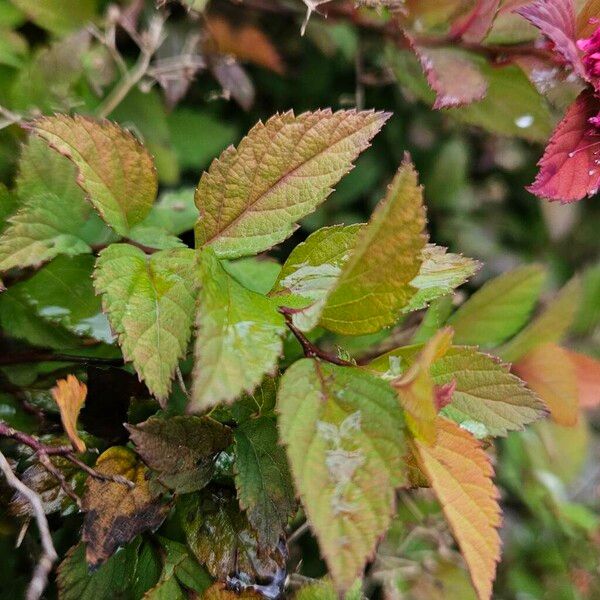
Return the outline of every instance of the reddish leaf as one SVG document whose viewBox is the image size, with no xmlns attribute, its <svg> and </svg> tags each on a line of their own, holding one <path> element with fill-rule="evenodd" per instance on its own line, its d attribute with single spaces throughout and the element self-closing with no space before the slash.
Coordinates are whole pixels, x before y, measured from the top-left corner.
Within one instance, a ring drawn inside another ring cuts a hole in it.
<svg viewBox="0 0 600 600">
<path fill-rule="evenodd" d="M 487 91 L 487 82 L 477 67 L 470 59 L 467 53 L 453 48 L 435 48 L 413 45 L 413 49 L 419 59 L 430 86 L 437 94 L 433 109 L 440 109 L 460 106 L 472 103 L 483 99 Z"/>
<path fill-rule="evenodd" d="M 598 23 L 597 19 L 600 14 L 600 0 L 587 0 L 587 1 L 578 13 L 577 18 L 577 37 L 582 38 L 589 37 L 595 32 L 598 27 Z"/>
<path fill-rule="evenodd" d="M 596 130 L 589 122 L 589 119 L 597 115 L 600 110 L 600 101 L 587 89 L 577 98 L 555 130 L 543 156 L 539 163 L 540 169 L 535 181 L 528 189 L 533 194 L 553 200 L 559 200 L 563 202 L 573 202 L 597 193 L 600 182 L 600 130 Z"/>
<path fill-rule="evenodd" d="M 579 394 L 579 407 L 586 409 L 597 408 L 600 404 L 600 361 L 594 359 L 585 355 L 570 351 L 564 350 L 574 364 Z"/>
<path fill-rule="evenodd" d="M 451 29 L 451 35 L 458 37 L 469 43 L 479 43 L 485 38 L 492 25 L 499 8 L 500 0 L 478 0 L 472 10 L 463 17 L 455 21 Z"/>
<path fill-rule="evenodd" d="M 585 78 L 585 71 L 581 61 L 576 43 L 576 34 L 575 15 L 572 0 L 538 0 L 515 11 L 536 27 L 548 38 L 553 42 L 555 48 L 574 69 L 577 74 Z"/>
</svg>

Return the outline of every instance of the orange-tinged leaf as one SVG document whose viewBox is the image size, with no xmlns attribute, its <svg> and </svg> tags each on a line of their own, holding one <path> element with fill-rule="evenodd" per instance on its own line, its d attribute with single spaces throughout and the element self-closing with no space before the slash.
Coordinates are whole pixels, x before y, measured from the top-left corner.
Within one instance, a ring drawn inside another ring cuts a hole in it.
<svg viewBox="0 0 600 600">
<path fill-rule="evenodd" d="M 500 556 L 500 538 L 497 530 L 501 522 L 498 500 L 499 494 L 492 481 L 493 468 L 479 441 L 456 424 L 440 417 L 437 421 L 437 438 L 435 446 L 429 446 L 415 438 L 414 445 L 418 460 L 442 506 L 446 518 L 454 534 L 468 567 L 480 600 L 490 599 L 498 560 Z"/>
<path fill-rule="evenodd" d="M 595 408 L 600 404 L 600 361 L 579 353 L 567 350 L 564 351 L 570 359 L 574 366 L 576 379 L 579 393 L 579 406 L 586 409 Z"/>
<path fill-rule="evenodd" d="M 578 13 L 576 25 L 577 35 L 578 38 L 585 38 L 590 36 L 594 33 L 598 26 L 598 23 L 593 20 L 600 15 L 600 0 L 588 0 Z"/>
<path fill-rule="evenodd" d="M 513 365 L 513 372 L 526 381 L 528 385 L 544 402 L 550 410 L 552 419 L 559 424 L 565 426 L 573 426 L 577 423 L 579 410 L 578 389 L 575 367 L 569 356 L 568 352 L 556 344 L 548 343 L 535 348 Z"/>
<path fill-rule="evenodd" d="M 250 24 L 243 24 L 239 26 L 235 26 L 226 19 L 215 15 L 206 15 L 207 28 L 210 33 L 219 53 L 232 55 L 243 61 L 251 62 L 269 69 L 281 75 L 285 70 L 283 62 L 276 48 L 263 31 Z"/>
<path fill-rule="evenodd" d="M 436 438 L 436 420 L 438 409 L 436 387 L 430 372 L 432 363 L 446 354 L 452 343 L 453 332 L 451 328 L 442 329 L 427 343 L 410 369 L 402 376 L 392 382 L 405 413 L 406 421 L 414 437 L 423 441 L 430 445 L 434 443 Z"/>
<path fill-rule="evenodd" d="M 59 408 L 63 427 L 72 444 L 74 449 L 78 452 L 85 452 L 86 446 L 77 433 L 77 422 L 78 416 L 86 398 L 87 392 L 87 386 L 79 381 L 74 375 L 68 375 L 66 379 L 58 380 L 55 387 L 51 391 L 54 399 Z"/>
</svg>

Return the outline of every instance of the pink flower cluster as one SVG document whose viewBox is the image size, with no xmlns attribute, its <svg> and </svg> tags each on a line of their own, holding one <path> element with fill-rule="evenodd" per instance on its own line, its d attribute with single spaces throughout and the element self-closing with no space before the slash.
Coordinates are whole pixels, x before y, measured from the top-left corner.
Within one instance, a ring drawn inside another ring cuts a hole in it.
<svg viewBox="0 0 600 600">
<path fill-rule="evenodd" d="M 577 47 L 584 53 L 583 62 L 587 75 L 591 80 L 600 78 L 600 27 L 598 27 L 594 33 L 588 38 L 584 38 L 577 41 Z M 588 122 L 597 129 L 600 129 L 600 114 L 589 118 Z M 596 18 L 594 22 L 600 22 Z M 598 85 L 593 86 L 598 88 Z"/>
</svg>

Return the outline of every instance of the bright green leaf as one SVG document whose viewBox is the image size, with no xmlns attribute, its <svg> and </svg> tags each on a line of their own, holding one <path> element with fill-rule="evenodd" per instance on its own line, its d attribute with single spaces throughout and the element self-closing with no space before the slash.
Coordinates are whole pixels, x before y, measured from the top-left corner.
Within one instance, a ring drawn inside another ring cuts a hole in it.
<svg viewBox="0 0 600 600">
<path fill-rule="evenodd" d="M 37 25 L 57 35 L 61 35 L 82 27 L 89 23 L 95 16 L 98 0 L 11 0 L 14 4 L 28 16 Z"/>
</svg>

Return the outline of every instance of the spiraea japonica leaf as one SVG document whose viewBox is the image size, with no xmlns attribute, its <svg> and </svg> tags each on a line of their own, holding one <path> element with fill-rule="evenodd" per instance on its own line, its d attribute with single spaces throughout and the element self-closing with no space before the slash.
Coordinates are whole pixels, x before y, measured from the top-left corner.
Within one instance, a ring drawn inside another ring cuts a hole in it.
<svg viewBox="0 0 600 600">
<path fill-rule="evenodd" d="M 166 516 L 168 509 L 161 499 L 158 491 L 150 486 L 148 469 L 137 458 L 134 452 L 124 447 L 112 446 L 98 458 L 95 467 L 100 473 L 112 476 L 119 476 L 134 484 L 132 487 L 124 482 L 104 481 L 90 477 L 86 483 L 86 491 L 81 505 L 85 515 L 82 538 L 86 545 L 86 558 L 89 565 L 95 567 L 101 565 L 121 546 L 127 543 L 140 533 L 158 528 Z"/>
<path fill-rule="evenodd" d="M 171 387 L 171 381 L 178 361 L 185 353 L 192 329 L 195 305 L 197 272 L 195 253 L 189 249 L 164 250 L 148 256 L 138 248 L 128 244 L 112 244 L 99 254 L 95 272 L 95 286 L 98 294 L 102 294 L 104 308 L 118 337 L 125 360 L 132 362 L 139 376 L 158 399 L 165 402 Z"/>
<path fill-rule="evenodd" d="M 440 386 L 454 385 L 451 402 L 442 409 L 442 414 L 455 421 L 478 437 L 505 436 L 509 431 L 520 430 L 526 425 L 545 416 L 547 412 L 545 406 L 536 395 L 526 388 L 524 382 L 510 372 L 510 366 L 487 354 L 478 352 L 476 348 L 464 346 L 454 346 L 431 363 L 431 376 L 435 385 Z M 421 344 L 393 350 L 369 364 L 369 369 L 382 373 L 386 379 L 396 378 L 412 366 L 422 349 Z"/>
<path fill-rule="evenodd" d="M 17 211 L 9 218 L 7 227 L 0 237 L 0 272 L 15 267 L 37 266 L 61 254 L 74 255 L 91 252 L 90 244 L 94 242 L 94 234 L 101 231 L 101 223 L 97 217 L 91 219 L 93 212 L 76 182 L 76 172 L 72 164 L 65 158 L 47 147 L 41 140 L 32 137 L 24 147 L 20 160 L 17 184 L 17 192 L 20 203 Z"/>
<path fill-rule="evenodd" d="M 527 321 L 539 297 L 545 277 L 545 270 L 538 265 L 527 265 L 504 274 L 488 282 L 469 298 L 447 321 L 455 329 L 455 343 L 493 347 L 501 343 L 519 331 Z"/>
<path fill-rule="evenodd" d="M 426 237 L 423 232 L 425 225 L 425 210 L 423 204 L 422 189 L 418 184 L 417 175 L 411 163 L 405 160 L 388 189 L 385 197 L 376 209 L 368 225 L 361 230 L 350 257 L 344 266 L 335 286 L 328 296 L 321 318 L 321 324 L 328 329 L 337 333 L 356 335 L 372 333 L 391 325 L 398 319 L 403 308 L 418 291 L 410 283 L 418 273 L 422 262 L 421 254 L 426 242 Z"/>
<path fill-rule="evenodd" d="M 194 198 L 201 214 L 196 229 L 197 245 L 211 245 L 219 258 L 231 258 L 259 253 L 284 240 L 294 231 L 297 221 L 313 211 L 331 192 L 333 187 L 352 167 L 352 163 L 381 128 L 390 115 L 371 111 L 339 111 L 321 110 L 296 116 L 291 112 L 274 116 L 265 123 L 259 122 L 240 143 L 237 148 L 229 147 L 202 176 Z"/>
<path fill-rule="evenodd" d="M 268 415 L 244 420 L 234 431 L 236 453 L 235 464 L 235 479 L 240 505 L 246 512 L 250 523 L 255 529 L 260 539 L 270 546 L 275 546 L 284 532 L 285 527 L 296 507 L 295 494 L 284 448 L 278 442 L 276 420 Z"/>
<path fill-rule="evenodd" d="M 387 530 L 395 506 L 395 489 L 406 482 L 403 460 L 405 449 L 402 411 L 394 392 L 388 383 L 358 368 L 336 366 L 310 359 L 302 359 L 288 369 L 281 380 L 277 403 L 280 437 L 286 446 L 292 474 L 310 524 L 318 539 L 320 548 L 338 591 L 348 590 L 360 574 L 374 551 L 377 540 Z"/>
<path fill-rule="evenodd" d="M 196 323 L 197 327 L 195 351 L 194 378 L 191 401 L 188 409 L 192 412 L 201 412 L 221 403 L 230 403 L 244 392 L 251 393 L 261 381 L 265 374 L 274 374 L 283 348 L 282 336 L 285 330 L 284 317 L 278 312 L 276 303 L 271 299 L 245 288 L 227 273 L 211 248 L 207 248 L 202 251 L 200 259 L 200 277 L 201 285 Z"/>
<path fill-rule="evenodd" d="M 63 114 L 49 117 L 42 117 L 30 123 L 28 127 L 54 149 L 71 160 L 78 169 L 78 181 L 93 206 L 110 226 L 119 234 L 127 236 L 131 228 L 145 219 L 151 210 L 157 191 L 157 174 L 150 154 L 131 134 L 110 121 L 96 121 L 79 115 L 72 117 Z"/>
<path fill-rule="evenodd" d="M 600 186 L 600 144 L 596 128 L 590 124 L 589 119 L 600 113 L 600 102 L 590 90 L 584 90 L 570 107 L 562 121 L 558 124 L 538 165 L 540 169 L 535 180 L 528 190 L 539 197 L 566 202 L 573 202 L 596 194 Z"/>
<path fill-rule="evenodd" d="M 176 416 L 168 418 L 151 417 L 143 423 L 127 426 L 136 451 L 148 466 L 158 474 L 158 481 L 178 493 L 190 493 L 203 488 L 210 480 L 214 472 L 214 465 L 217 455 L 228 447 L 232 441 L 230 429 L 214 420 L 193 416 Z"/>
<path fill-rule="evenodd" d="M 413 444 L 418 463 L 426 475 L 439 501 L 467 564 L 476 590 L 480 600 L 490 600 L 496 571 L 496 565 L 500 557 L 500 538 L 497 531 L 501 520 L 498 500 L 499 494 L 492 481 L 493 469 L 489 459 L 479 442 L 471 434 L 452 422 L 441 417 L 436 421 L 437 429 L 436 445 L 430 446 L 416 439 Z"/>
</svg>

